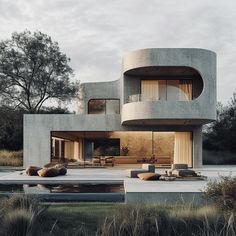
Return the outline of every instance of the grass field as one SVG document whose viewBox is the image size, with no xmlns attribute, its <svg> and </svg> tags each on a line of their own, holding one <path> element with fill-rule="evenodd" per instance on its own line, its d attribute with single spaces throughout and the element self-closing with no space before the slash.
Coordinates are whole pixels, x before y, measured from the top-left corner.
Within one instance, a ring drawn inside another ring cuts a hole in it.
<svg viewBox="0 0 236 236">
<path fill-rule="evenodd" d="M 22 150 L 16 151 L 0 150 L 0 166 L 15 166 L 13 167 L 23 166 L 23 152 Z"/>
</svg>

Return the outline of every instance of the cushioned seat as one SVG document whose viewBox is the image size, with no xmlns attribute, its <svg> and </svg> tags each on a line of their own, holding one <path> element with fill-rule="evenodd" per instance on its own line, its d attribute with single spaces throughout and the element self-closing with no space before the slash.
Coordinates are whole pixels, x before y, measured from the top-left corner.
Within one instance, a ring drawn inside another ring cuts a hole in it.
<svg viewBox="0 0 236 236">
<path fill-rule="evenodd" d="M 193 177 L 197 176 L 196 172 L 194 170 L 184 169 L 176 169 L 172 171 L 172 174 L 177 176 L 178 177 Z"/>
<path fill-rule="evenodd" d="M 101 157 L 94 156 L 92 159 L 93 166 L 94 165 L 100 165 L 101 167 Z"/>
<path fill-rule="evenodd" d="M 155 180 L 159 180 L 159 179 L 161 175 L 156 173 L 152 173 L 148 172 L 149 173 L 139 173 L 138 176 L 141 180 L 151 181 L 150 180 L 152 181 Z"/>
<path fill-rule="evenodd" d="M 33 166 L 29 166 L 26 170 L 26 174 L 30 176 L 38 176 L 38 171 L 42 169 L 41 167 Z"/>
<path fill-rule="evenodd" d="M 44 168 L 38 171 L 38 175 L 41 177 L 55 177 L 59 175 L 59 168 L 55 168 L 53 167 L 51 168 Z"/>
<path fill-rule="evenodd" d="M 155 165 L 151 164 L 143 164 L 142 167 L 142 169 L 130 169 L 126 170 L 126 176 L 130 177 L 131 178 L 137 178 L 138 176 L 138 174 L 143 173 L 150 173 L 148 172 L 154 173 L 155 171 Z"/>
<path fill-rule="evenodd" d="M 178 169 L 188 169 L 188 165 L 186 164 L 172 164 L 171 168 L 173 169 L 171 170 Z"/>
<path fill-rule="evenodd" d="M 108 157 L 105 157 L 104 159 L 105 163 L 103 164 L 108 165 L 114 166 L 114 157 L 112 156 Z"/>
</svg>

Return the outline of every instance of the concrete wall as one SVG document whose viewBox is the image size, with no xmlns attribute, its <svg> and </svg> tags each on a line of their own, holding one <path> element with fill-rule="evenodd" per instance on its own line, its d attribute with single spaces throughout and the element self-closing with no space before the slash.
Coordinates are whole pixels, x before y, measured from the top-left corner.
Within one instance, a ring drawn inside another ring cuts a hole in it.
<svg viewBox="0 0 236 236">
<path fill-rule="evenodd" d="M 125 198 L 125 202 L 128 203 L 135 204 L 133 203 L 150 204 L 150 203 L 157 204 L 161 204 L 164 202 L 167 204 L 184 204 L 182 203 L 188 204 L 186 203 L 192 204 L 197 206 L 206 204 L 206 200 L 203 199 L 202 193 L 198 192 L 158 192 L 160 193 L 154 192 L 126 192 Z"/>
</svg>

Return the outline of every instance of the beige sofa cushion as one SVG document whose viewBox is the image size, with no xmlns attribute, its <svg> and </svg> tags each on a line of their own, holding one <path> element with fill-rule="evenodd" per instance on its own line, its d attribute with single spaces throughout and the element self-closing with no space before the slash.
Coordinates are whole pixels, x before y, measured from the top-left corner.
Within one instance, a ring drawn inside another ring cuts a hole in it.
<svg viewBox="0 0 236 236">
<path fill-rule="evenodd" d="M 38 175 L 41 177 L 55 177 L 59 175 L 59 169 L 57 168 L 44 168 L 38 171 Z"/>
<path fill-rule="evenodd" d="M 142 173 L 138 174 L 138 177 L 142 180 L 159 180 L 159 179 L 161 175 L 156 173 Z"/>
<path fill-rule="evenodd" d="M 173 170 L 176 169 L 188 169 L 188 165 L 186 164 L 172 164 L 172 168 Z"/>
<path fill-rule="evenodd" d="M 26 170 L 26 174 L 30 176 L 38 176 L 38 171 L 42 169 L 41 167 L 33 166 L 29 166 Z"/>
</svg>

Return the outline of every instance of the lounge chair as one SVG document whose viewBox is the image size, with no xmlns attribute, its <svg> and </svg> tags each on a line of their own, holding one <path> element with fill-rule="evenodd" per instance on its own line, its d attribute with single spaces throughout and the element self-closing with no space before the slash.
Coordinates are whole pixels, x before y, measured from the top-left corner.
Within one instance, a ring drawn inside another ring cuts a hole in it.
<svg viewBox="0 0 236 236">
<path fill-rule="evenodd" d="M 150 173 L 155 173 L 155 165 L 151 164 L 142 164 L 142 168 L 140 169 L 127 169 L 126 172 L 126 176 L 132 178 L 138 178 L 138 174 L 143 173 L 147 173 L 152 172 Z"/>
<path fill-rule="evenodd" d="M 113 168 L 114 164 L 114 157 L 112 156 L 108 157 L 106 157 L 102 160 L 104 160 L 104 165 L 106 166 L 107 165 L 111 165 Z"/>
<path fill-rule="evenodd" d="M 169 175 L 176 175 L 178 177 L 193 177 L 197 176 L 196 172 L 193 170 L 188 169 L 188 165 L 186 164 L 172 164 L 172 168 L 168 172 Z"/>
<path fill-rule="evenodd" d="M 101 158 L 102 157 L 96 156 L 95 155 L 92 159 L 92 165 L 99 166 L 101 166 L 102 165 Z"/>
<path fill-rule="evenodd" d="M 186 164 L 172 164 L 172 166 L 171 170 L 168 170 L 168 175 L 171 176 L 176 176 L 177 178 L 177 180 L 205 180 L 208 178 L 205 176 L 201 176 L 203 175 L 198 174 L 193 170 L 192 169 L 188 169 L 188 165 Z"/>
</svg>

